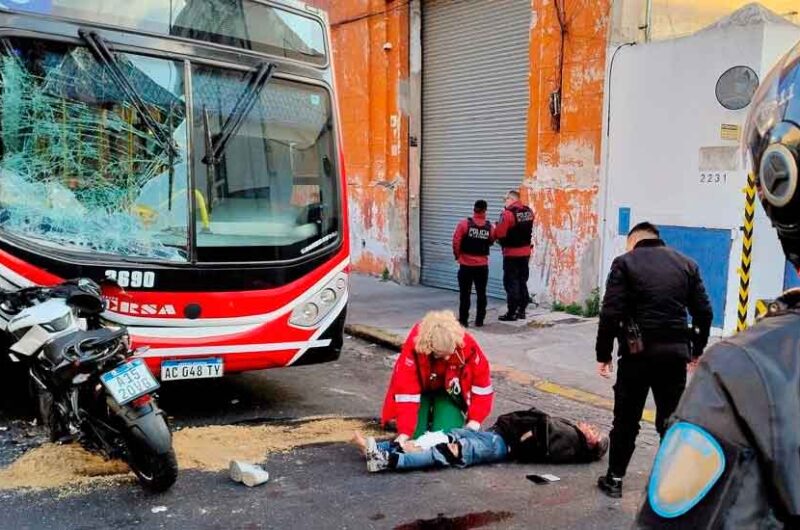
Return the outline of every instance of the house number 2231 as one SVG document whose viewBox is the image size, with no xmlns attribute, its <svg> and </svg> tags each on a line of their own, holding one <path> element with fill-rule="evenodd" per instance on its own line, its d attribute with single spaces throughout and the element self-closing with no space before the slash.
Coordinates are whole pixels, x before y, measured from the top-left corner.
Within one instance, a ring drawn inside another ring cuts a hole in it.
<svg viewBox="0 0 800 530">
<path fill-rule="evenodd" d="M 700 177 L 699 182 L 702 184 L 727 184 L 727 174 L 723 172 L 706 172 L 704 173 L 700 173 Z"/>
</svg>

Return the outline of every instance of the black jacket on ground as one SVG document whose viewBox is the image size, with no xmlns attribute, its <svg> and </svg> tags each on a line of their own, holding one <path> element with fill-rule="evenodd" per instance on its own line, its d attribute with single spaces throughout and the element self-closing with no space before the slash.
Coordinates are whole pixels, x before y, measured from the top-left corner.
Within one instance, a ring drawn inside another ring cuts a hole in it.
<svg viewBox="0 0 800 530">
<path fill-rule="evenodd" d="M 575 463 L 591 462 L 599 459 L 605 449 L 598 446 L 590 448 L 584 435 L 575 424 L 565 419 L 549 415 L 533 407 L 529 410 L 517 411 L 499 416 L 496 422 L 490 429 L 502 437 L 508 446 L 511 458 L 520 462 Z"/>
<path fill-rule="evenodd" d="M 679 252 L 666 246 L 661 239 L 647 239 L 639 242 L 633 250 L 618 257 L 613 261 L 607 281 L 601 312 L 596 346 L 597 362 L 611 362 L 614 339 L 619 338 L 621 355 L 628 350 L 623 327 L 628 319 L 632 319 L 641 329 L 646 351 L 677 355 L 687 355 L 687 343 L 692 342 L 692 356 L 699 357 L 707 344 L 713 313 L 697 264 Z M 692 318 L 692 329 L 688 328 L 687 309 Z"/>
</svg>

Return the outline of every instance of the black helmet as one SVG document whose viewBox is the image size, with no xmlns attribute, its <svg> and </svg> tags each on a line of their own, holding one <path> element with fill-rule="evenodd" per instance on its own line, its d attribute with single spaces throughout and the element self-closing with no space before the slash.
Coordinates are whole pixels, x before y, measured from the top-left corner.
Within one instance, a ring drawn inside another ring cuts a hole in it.
<svg viewBox="0 0 800 530">
<path fill-rule="evenodd" d="M 745 157 L 755 177 L 759 197 L 767 214 L 776 230 L 786 256 L 796 267 L 800 267 L 800 185 L 799 181 L 800 155 L 800 42 L 774 68 L 762 83 L 753 99 L 743 138 Z"/>
</svg>

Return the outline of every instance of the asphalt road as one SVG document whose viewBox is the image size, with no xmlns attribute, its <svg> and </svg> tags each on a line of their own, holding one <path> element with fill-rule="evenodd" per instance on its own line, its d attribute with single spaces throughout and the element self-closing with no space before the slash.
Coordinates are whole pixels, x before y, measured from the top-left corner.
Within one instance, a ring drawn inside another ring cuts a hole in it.
<svg viewBox="0 0 800 530">
<path fill-rule="evenodd" d="M 267 457 L 264 463 L 272 478 L 266 485 L 251 489 L 230 481 L 224 472 L 181 471 L 177 484 L 166 494 L 150 495 L 131 483 L 98 486 L 83 494 L 64 496 L 57 491 L 0 491 L 0 529 L 41 529 L 172 528 L 178 529 L 323 528 L 469 529 L 473 528 L 612 529 L 628 527 L 636 510 L 655 449 L 656 437 L 652 426 L 645 426 L 626 483 L 626 495 L 620 502 L 608 499 L 594 489 L 594 481 L 605 469 L 606 461 L 590 465 L 553 466 L 504 464 L 460 470 L 367 474 L 362 458 L 347 444 L 310 445 Z M 161 393 L 161 406 L 171 415 L 173 428 L 239 423 L 254 424 L 327 415 L 368 418 L 377 416 L 392 363 L 392 352 L 350 339 L 337 363 L 230 376 L 220 380 L 169 384 Z M 494 415 L 534 405 L 555 414 L 596 423 L 608 431 L 611 419 L 608 411 L 587 406 L 500 379 L 494 381 L 497 397 Z M 42 431 L 28 423 L 27 413 L 10 385 L 1 385 L 0 396 L 0 467 L 43 441 Z M 528 473 L 553 473 L 562 481 L 540 487 L 524 478 Z"/>
</svg>

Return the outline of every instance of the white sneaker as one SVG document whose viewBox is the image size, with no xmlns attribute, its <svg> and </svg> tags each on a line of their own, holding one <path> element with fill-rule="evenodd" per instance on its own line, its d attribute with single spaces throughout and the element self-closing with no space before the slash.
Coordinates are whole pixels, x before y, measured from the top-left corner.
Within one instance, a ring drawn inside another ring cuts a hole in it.
<svg viewBox="0 0 800 530">
<path fill-rule="evenodd" d="M 367 459 L 371 458 L 371 457 L 379 452 L 375 438 L 370 436 L 366 438 L 366 448 L 365 455 Z"/>
<path fill-rule="evenodd" d="M 384 471 L 389 468 L 389 453 L 386 451 L 376 450 L 373 454 L 368 454 L 366 463 L 368 472 L 372 473 Z"/>
</svg>

